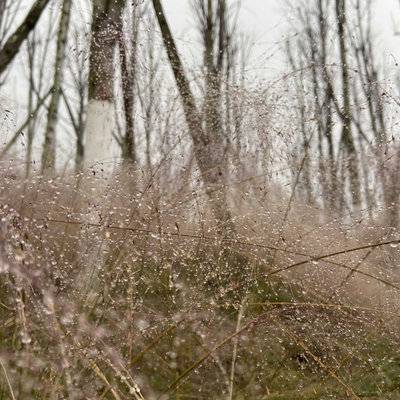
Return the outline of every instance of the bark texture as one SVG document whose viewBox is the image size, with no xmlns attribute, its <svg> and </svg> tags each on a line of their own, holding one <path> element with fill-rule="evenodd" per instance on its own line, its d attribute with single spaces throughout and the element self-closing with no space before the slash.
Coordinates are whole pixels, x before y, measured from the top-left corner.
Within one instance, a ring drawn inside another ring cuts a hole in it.
<svg viewBox="0 0 400 400">
<path fill-rule="evenodd" d="M 114 102 L 115 49 L 119 39 L 122 14 L 125 2 L 124 0 L 93 0 L 92 33 L 91 37 L 88 91 L 89 99 L 86 128 L 85 159 L 84 165 L 91 168 L 96 165 L 102 169 L 109 165 L 108 160 L 111 155 L 111 147 L 115 127 Z"/>
</svg>

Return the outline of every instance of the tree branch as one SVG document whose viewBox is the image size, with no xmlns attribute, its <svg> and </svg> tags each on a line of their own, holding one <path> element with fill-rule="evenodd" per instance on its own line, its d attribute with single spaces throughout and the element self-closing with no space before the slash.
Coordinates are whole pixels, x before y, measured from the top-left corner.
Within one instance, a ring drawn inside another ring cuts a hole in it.
<svg viewBox="0 0 400 400">
<path fill-rule="evenodd" d="M 4 72 L 8 65 L 11 63 L 18 52 L 21 45 L 26 39 L 31 31 L 34 29 L 43 11 L 49 2 L 51 0 L 37 0 L 32 7 L 29 12 L 25 19 L 22 23 L 17 29 L 14 33 L 7 41 L 4 46 L 0 51 L 0 75 Z"/>
</svg>

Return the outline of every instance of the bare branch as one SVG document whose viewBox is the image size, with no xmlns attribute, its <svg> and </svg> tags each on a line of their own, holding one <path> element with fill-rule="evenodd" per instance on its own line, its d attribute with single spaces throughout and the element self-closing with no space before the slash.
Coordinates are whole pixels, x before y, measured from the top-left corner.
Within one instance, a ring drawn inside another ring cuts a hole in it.
<svg viewBox="0 0 400 400">
<path fill-rule="evenodd" d="M 25 19 L 15 32 L 7 41 L 4 46 L 0 51 L 0 75 L 4 72 L 8 65 L 11 63 L 18 52 L 21 45 L 26 39 L 31 31 L 34 29 L 43 12 L 50 0 L 37 0 L 32 7 Z"/>
</svg>

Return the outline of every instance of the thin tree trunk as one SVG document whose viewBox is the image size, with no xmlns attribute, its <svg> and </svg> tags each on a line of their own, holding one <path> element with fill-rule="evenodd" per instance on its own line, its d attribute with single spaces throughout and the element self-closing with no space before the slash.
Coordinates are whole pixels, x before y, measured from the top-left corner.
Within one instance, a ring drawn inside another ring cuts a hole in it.
<svg viewBox="0 0 400 400">
<path fill-rule="evenodd" d="M 153 129 L 155 95 L 156 87 L 155 88 L 156 79 L 156 75 L 158 68 L 158 63 L 155 63 L 155 42 L 154 37 L 149 37 L 148 50 L 149 73 L 148 88 L 148 93 L 149 97 L 147 106 L 145 108 L 145 118 L 144 127 L 145 131 L 146 147 L 145 153 L 146 157 L 146 165 L 150 173 L 152 169 L 151 146 L 151 137 Z M 149 36 L 154 34 L 149 32 Z"/>
<path fill-rule="evenodd" d="M 207 16 L 204 36 L 205 56 L 206 80 L 205 113 L 205 132 L 207 136 L 214 137 L 217 142 L 224 142 L 222 122 L 221 119 L 221 100 L 222 96 L 221 89 L 221 81 L 224 56 L 226 51 L 224 34 L 225 32 L 225 4 L 224 0 L 218 0 L 218 19 L 219 23 L 217 55 L 215 61 L 214 52 L 215 41 L 214 38 L 216 29 L 215 22 L 215 18 L 212 5 L 212 0 L 208 0 L 207 7 Z M 221 154 L 220 163 L 225 156 Z M 225 152 L 223 145 L 222 151 Z"/>
<path fill-rule="evenodd" d="M 230 212 L 228 209 L 226 192 L 224 184 L 224 144 L 221 137 L 216 135 L 207 135 L 202 128 L 202 122 L 181 61 L 160 0 L 152 0 L 153 7 L 159 24 L 163 40 L 180 95 L 184 110 L 186 120 L 193 143 L 196 160 L 211 203 L 211 207 L 218 222 L 221 233 L 228 235 L 234 231 L 233 223 Z"/>
<path fill-rule="evenodd" d="M 342 113 L 342 130 L 341 143 L 343 143 L 348 159 L 348 164 L 350 183 L 350 190 L 353 204 L 357 209 L 361 203 L 361 192 L 358 161 L 352 132 L 352 120 L 350 98 L 350 82 L 347 56 L 346 35 L 346 0 L 336 0 L 335 4 L 337 23 L 337 31 L 339 43 L 341 64 L 342 82 L 343 110 Z"/>
<path fill-rule="evenodd" d="M 28 104 L 28 115 L 32 117 L 34 106 L 34 96 L 35 92 L 34 87 L 34 71 L 35 61 L 36 44 L 33 40 L 31 44 L 28 39 L 28 54 L 29 76 L 29 81 Z M 35 131 L 35 119 L 29 121 L 27 132 L 27 139 L 26 160 L 25 177 L 29 178 L 31 170 L 32 157 L 32 153 L 33 143 Z"/>
<path fill-rule="evenodd" d="M 327 68 L 327 39 L 326 2 L 322 0 L 318 0 L 318 22 L 321 45 L 320 63 L 322 68 L 322 73 L 324 84 L 324 97 L 323 108 L 325 116 L 324 121 L 324 134 L 328 144 L 330 185 L 329 196 L 329 203 L 331 211 L 338 210 L 338 203 L 342 201 L 337 198 L 340 194 L 337 189 L 338 187 L 338 169 L 336 164 L 332 133 L 333 122 L 332 111 L 332 103 L 334 94 Z"/>
<path fill-rule="evenodd" d="M 6 9 L 7 4 L 7 0 L 0 0 L 0 28 L 2 28 L 2 26 Z M 0 44 L 1 42 L 4 36 L 0 36 Z"/>
<path fill-rule="evenodd" d="M 119 49 L 122 80 L 122 87 L 125 123 L 125 134 L 122 140 L 122 156 L 125 161 L 136 162 L 136 151 L 134 125 L 135 121 L 134 120 L 134 96 L 136 72 L 136 63 L 138 36 L 138 20 L 137 16 L 139 5 L 133 2 L 133 34 L 130 42 L 131 44 L 131 57 L 128 61 L 127 52 L 127 44 L 122 29 L 122 23 L 120 24 L 119 43 Z"/>
<path fill-rule="evenodd" d="M 58 118 L 58 111 L 61 94 L 61 85 L 63 80 L 63 76 L 67 42 L 72 2 L 71 0 L 64 0 L 62 7 L 59 27 L 57 41 L 56 59 L 53 82 L 53 93 L 50 102 L 47 121 L 47 125 L 45 133 L 45 137 L 42 156 L 42 173 L 48 175 L 54 174 L 55 170 L 56 152 L 56 129 Z"/>
</svg>

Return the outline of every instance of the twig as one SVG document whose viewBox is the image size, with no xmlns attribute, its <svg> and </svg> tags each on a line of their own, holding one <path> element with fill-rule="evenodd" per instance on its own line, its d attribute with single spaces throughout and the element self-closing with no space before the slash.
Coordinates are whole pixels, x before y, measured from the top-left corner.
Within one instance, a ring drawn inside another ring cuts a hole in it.
<svg viewBox="0 0 400 400">
<path fill-rule="evenodd" d="M 169 393 L 177 388 L 179 383 L 183 380 L 194 370 L 198 367 L 206 360 L 215 352 L 240 334 L 248 329 L 256 323 L 260 319 L 264 316 L 264 314 L 252 320 L 239 330 L 237 330 L 219 342 L 216 346 L 206 353 L 199 359 L 182 373 L 176 380 L 171 383 L 164 394 Z"/>
<path fill-rule="evenodd" d="M 0 158 L 1 160 L 4 156 L 16 142 L 19 137 L 19 136 L 23 134 L 23 130 L 28 126 L 31 120 L 35 116 L 50 94 L 54 88 L 50 88 L 46 95 L 39 100 L 36 107 L 33 112 L 29 115 L 28 116 L 25 121 L 16 132 L 14 135 L 5 147 L 0 153 Z"/>
<path fill-rule="evenodd" d="M 395 244 L 400 244 L 400 239 L 395 239 L 397 240 L 392 240 L 383 242 L 379 242 L 374 244 L 370 244 L 352 248 L 335 252 L 330 253 L 320 256 L 314 257 L 310 259 L 295 263 L 288 266 L 276 269 L 267 275 L 271 276 L 287 270 L 292 269 L 299 266 L 304 265 L 310 262 L 315 262 L 338 255 L 340 255 L 362 250 L 368 249 L 372 249 L 388 245 Z M 351 268 L 355 272 L 359 272 L 357 269 Z"/>
<path fill-rule="evenodd" d="M 12 400 L 16 400 L 16 398 L 15 398 L 11 383 L 8 376 L 6 369 L 3 363 L 1 357 L 0 360 L 0 364 L 3 370 L 8 387 L 9 387 L 10 393 Z"/>
<path fill-rule="evenodd" d="M 306 257 L 309 259 L 281 268 L 277 269 L 266 275 L 268 277 L 293 268 L 299 266 L 306 264 L 313 261 L 325 260 L 325 262 L 348 270 L 380 282 L 395 289 L 400 290 L 399 286 L 384 279 L 351 267 L 345 264 L 325 259 L 331 257 L 365 249 L 376 248 L 392 244 L 400 244 L 400 239 L 377 243 L 344 250 L 337 252 L 320 256 L 312 256 L 312 255 L 285 249 L 270 245 L 245 241 L 232 238 L 222 238 L 178 232 L 168 231 L 163 231 L 164 236 L 193 239 L 204 240 L 214 243 L 220 241 L 234 245 L 240 245 L 250 247 L 281 251 L 288 254 Z M 157 236 L 160 233 L 149 229 L 117 226 L 108 224 L 105 225 L 72 220 L 68 221 L 64 220 L 47 218 L 35 218 L 38 221 L 77 225 L 85 225 L 91 227 L 105 228 L 136 233 L 140 233 Z"/>
<path fill-rule="evenodd" d="M 238 341 L 236 337 L 233 344 L 232 360 L 231 363 L 231 368 L 229 380 L 228 400 L 232 400 L 233 398 L 234 380 L 237 355 L 238 345 Z M 238 314 L 237 319 L 236 328 L 236 332 L 240 331 L 240 327 L 247 299 L 246 296 L 242 301 Z"/>
</svg>

